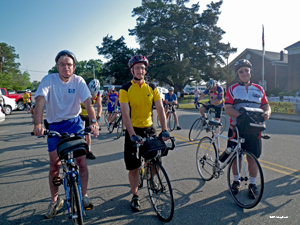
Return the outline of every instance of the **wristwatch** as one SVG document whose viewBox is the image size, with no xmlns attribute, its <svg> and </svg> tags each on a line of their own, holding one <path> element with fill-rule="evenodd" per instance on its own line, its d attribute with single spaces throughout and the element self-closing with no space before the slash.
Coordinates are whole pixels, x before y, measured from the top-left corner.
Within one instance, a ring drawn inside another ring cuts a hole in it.
<svg viewBox="0 0 300 225">
<path fill-rule="evenodd" d="M 91 122 L 92 123 L 96 123 L 97 122 L 96 119 L 92 119 Z"/>
</svg>

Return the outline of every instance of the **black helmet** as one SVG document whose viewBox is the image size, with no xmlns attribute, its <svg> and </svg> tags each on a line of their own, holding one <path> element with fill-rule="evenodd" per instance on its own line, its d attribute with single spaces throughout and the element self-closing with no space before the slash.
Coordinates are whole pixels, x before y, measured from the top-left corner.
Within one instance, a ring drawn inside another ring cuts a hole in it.
<svg viewBox="0 0 300 225">
<path fill-rule="evenodd" d="M 237 72 L 239 68 L 243 67 L 247 67 L 251 69 L 252 68 L 252 64 L 250 63 L 251 62 L 245 59 L 240 59 L 235 63 L 234 68 L 236 73 Z"/>
<path fill-rule="evenodd" d="M 60 57 L 63 56 L 67 56 L 72 58 L 75 65 L 77 62 L 77 60 L 74 54 L 71 52 L 67 50 L 63 50 L 59 52 L 55 58 L 55 62 L 57 63 Z"/>
<path fill-rule="evenodd" d="M 148 59 L 145 56 L 141 55 L 137 55 L 133 56 L 129 61 L 128 64 L 129 68 L 132 68 L 135 64 L 140 63 L 144 63 L 146 67 L 149 65 Z"/>
</svg>

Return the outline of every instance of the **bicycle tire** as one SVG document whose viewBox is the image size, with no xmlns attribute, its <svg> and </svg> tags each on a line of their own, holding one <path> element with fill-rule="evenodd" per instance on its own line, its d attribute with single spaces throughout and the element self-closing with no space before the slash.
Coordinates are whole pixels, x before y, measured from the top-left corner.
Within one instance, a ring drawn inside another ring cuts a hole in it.
<svg viewBox="0 0 300 225">
<path fill-rule="evenodd" d="M 151 178 L 147 179 L 147 183 L 148 191 L 151 203 L 160 220 L 165 222 L 169 222 L 172 220 L 174 212 L 174 201 L 173 194 L 170 182 L 166 172 L 165 171 L 160 162 L 155 161 L 148 167 L 148 171 L 147 176 Z M 155 170 L 155 175 L 154 175 L 153 166 Z M 150 172 L 150 177 L 149 175 Z"/>
<path fill-rule="evenodd" d="M 220 134 L 222 134 L 226 128 L 227 124 L 227 120 L 225 116 L 223 114 L 220 119 L 220 124 L 221 122 L 222 126 L 220 129 Z"/>
<path fill-rule="evenodd" d="M 197 119 L 196 119 L 194 123 L 192 125 L 189 132 L 189 139 L 190 141 L 194 141 L 198 139 L 197 138 L 201 135 L 200 134 L 203 129 L 203 118 L 201 117 Z"/>
<path fill-rule="evenodd" d="M 158 127 L 161 127 L 159 117 L 157 114 L 157 123 Z"/>
<path fill-rule="evenodd" d="M 104 120 L 107 125 L 108 122 L 108 109 L 106 109 L 104 113 Z"/>
<path fill-rule="evenodd" d="M 239 207 L 249 209 L 255 207 L 260 201 L 262 197 L 264 188 L 264 179 L 262 170 L 260 165 L 257 159 L 252 153 L 242 150 L 238 155 L 242 158 L 238 161 L 244 162 L 242 164 L 241 162 L 240 177 L 239 179 L 240 183 L 240 187 L 237 193 L 234 193 L 231 187 L 232 184 L 234 180 L 232 170 L 233 166 L 234 167 L 233 163 L 236 161 L 237 155 L 237 154 L 234 156 L 229 165 L 227 177 L 230 193 L 236 203 Z M 248 170 L 248 160 L 245 159 L 249 157 L 250 158 L 251 158 L 256 166 L 258 172 L 255 183 L 258 190 L 257 195 L 252 192 L 250 197 L 250 192 L 248 187 L 250 183 L 250 173 Z"/>
<path fill-rule="evenodd" d="M 118 139 L 122 136 L 124 127 L 124 124 L 122 118 L 120 117 L 117 123 L 117 139 Z"/>
<path fill-rule="evenodd" d="M 217 150 L 214 142 L 211 145 L 212 139 L 208 137 L 203 137 L 200 141 L 197 148 L 196 157 L 196 163 L 198 172 L 201 178 L 206 181 L 210 181 L 214 176 L 214 169 L 217 157 Z"/>
<path fill-rule="evenodd" d="M 80 198 L 77 183 L 76 178 L 71 176 L 70 193 L 70 211 L 71 217 L 73 224 L 80 225 L 84 224 L 83 223 L 82 204 L 82 203 L 80 200 Z"/>
<path fill-rule="evenodd" d="M 174 130 L 176 125 L 175 120 L 174 112 L 172 113 L 170 113 L 168 123 L 169 123 L 169 127 L 170 131 L 173 131 Z"/>
<path fill-rule="evenodd" d="M 139 189 L 143 187 L 143 182 L 144 178 L 145 168 L 141 166 L 139 168 L 139 182 L 138 187 Z"/>
</svg>

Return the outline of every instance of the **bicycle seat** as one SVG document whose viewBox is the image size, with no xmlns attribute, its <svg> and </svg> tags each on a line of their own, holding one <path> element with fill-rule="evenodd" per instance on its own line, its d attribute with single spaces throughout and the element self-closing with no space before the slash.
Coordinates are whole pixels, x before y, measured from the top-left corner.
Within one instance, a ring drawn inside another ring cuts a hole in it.
<svg viewBox="0 0 300 225">
<path fill-rule="evenodd" d="M 214 121 L 210 121 L 209 120 L 208 125 L 216 126 L 219 127 L 217 126 L 222 126 L 222 124 L 218 122 Z"/>
</svg>

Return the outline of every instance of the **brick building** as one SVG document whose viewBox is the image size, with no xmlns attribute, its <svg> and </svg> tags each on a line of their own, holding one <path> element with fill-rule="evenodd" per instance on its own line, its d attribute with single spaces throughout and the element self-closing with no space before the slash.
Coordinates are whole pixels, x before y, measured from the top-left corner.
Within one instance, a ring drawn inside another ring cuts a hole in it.
<svg viewBox="0 0 300 225">
<path fill-rule="evenodd" d="M 291 91 L 300 87 L 300 41 L 294 44 L 287 47 L 284 49 L 288 52 L 287 54 L 282 51 L 280 53 L 274 52 L 265 51 L 264 64 L 265 72 L 264 76 L 265 86 L 265 90 L 271 90 L 276 87 L 279 87 L 283 90 Z M 242 59 L 248 59 L 252 63 L 253 67 L 251 73 L 252 74 L 251 81 L 255 83 L 262 84 L 262 50 L 256 50 L 247 48 L 233 60 L 228 65 L 230 70 L 234 71 L 234 65 L 237 60 Z M 236 78 L 234 82 L 238 82 Z"/>
</svg>

